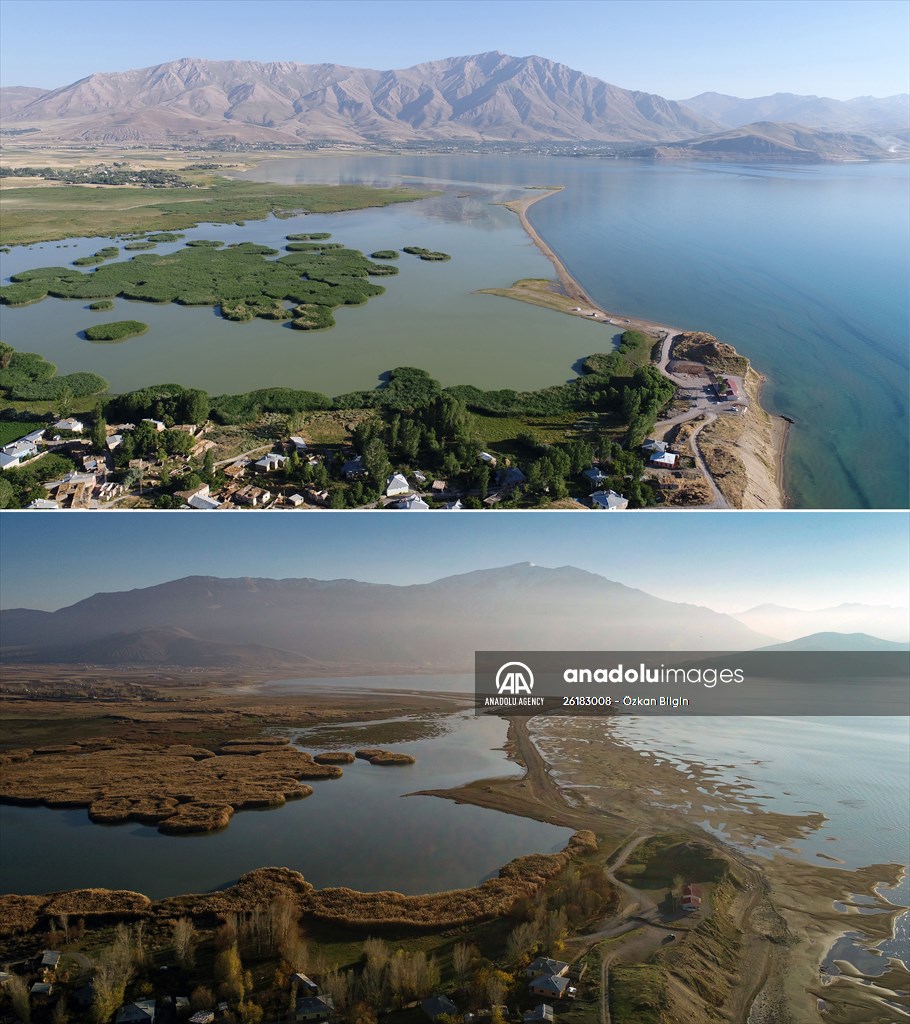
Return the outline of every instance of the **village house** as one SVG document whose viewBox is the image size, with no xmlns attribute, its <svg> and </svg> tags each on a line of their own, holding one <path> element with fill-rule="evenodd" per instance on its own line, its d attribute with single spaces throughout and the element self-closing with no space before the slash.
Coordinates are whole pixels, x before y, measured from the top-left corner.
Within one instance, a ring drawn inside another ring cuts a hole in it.
<svg viewBox="0 0 910 1024">
<path fill-rule="evenodd" d="M 420 1006 L 422 1011 L 429 1020 L 434 1021 L 444 1015 L 453 1016 L 458 1013 L 458 1006 L 450 999 L 444 995 L 435 995 L 421 1001 Z"/>
<path fill-rule="evenodd" d="M 236 480 L 243 476 L 249 463 L 248 460 L 241 460 L 225 467 L 222 471 L 225 476 L 231 480 Z"/>
<path fill-rule="evenodd" d="M 193 509 L 210 511 L 215 510 L 221 507 L 221 502 L 209 495 L 196 494 L 186 502 Z"/>
<path fill-rule="evenodd" d="M 43 950 L 41 956 L 39 966 L 45 973 L 50 972 L 54 972 L 57 968 L 62 955 L 59 951 L 47 950 Z"/>
<path fill-rule="evenodd" d="M 210 450 L 216 447 L 215 442 L 204 438 L 197 441 L 190 450 L 190 456 L 194 458 L 201 458 Z"/>
<path fill-rule="evenodd" d="M 665 452 L 668 446 L 666 442 L 647 439 L 641 446 L 642 450 L 649 453 L 656 453 Z"/>
<path fill-rule="evenodd" d="M 193 1014 L 189 1019 L 189 1024 L 213 1024 L 215 1017 L 214 1011 L 210 1010 L 201 1010 Z"/>
<path fill-rule="evenodd" d="M 583 471 L 582 475 L 589 480 L 592 486 L 599 487 L 609 479 L 609 474 L 598 466 L 593 465 L 588 469 Z"/>
<path fill-rule="evenodd" d="M 0 468 L 5 469 L 15 468 L 20 465 L 26 460 L 37 455 L 38 451 L 36 443 L 23 439 L 4 446 L 0 452 Z"/>
<path fill-rule="evenodd" d="M 426 484 L 427 478 L 425 474 L 418 470 L 415 470 L 413 474 L 416 481 L 421 484 Z"/>
<path fill-rule="evenodd" d="M 401 473 L 396 473 L 388 478 L 385 494 L 389 497 L 408 494 L 411 488 L 406 478 Z"/>
<path fill-rule="evenodd" d="M 195 488 L 175 492 L 174 496 L 182 500 L 185 504 L 189 504 L 192 499 L 198 496 L 205 498 L 210 497 L 210 488 L 208 484 L 203 484 Z"/>
<path fill-rule="evenodd" d="M 327 489 L 308 488 L 305 492 L 306 499 L 309 503 L 320 506 L 327 506 L 330 501 L 330 495 Z"/>
<path fill-rule="evenodd" d="M 306 975 L 298 972 L 292 975 L 290 980 L 292 987 L 295 983 L 298 987 L 298 995 L 309 995 L 313 996 L 318 995 L 319 991 L 318 985 Z"/>
<path fill-rule="evenodd" d="M 120 433 L 115 433 L 108 436 L 106 440 L 107 449 L 113 452 L 117 448 L 123 443 L 123 435 Z"/>
<path fill-rule="evenodd" d="M 447 490 L 447 481 L 443 480 L 434 480 L 431 485 L 431 489 L 434 493 L 441 494 Z"/>
<path fill-rule="evenodd" d="M 693 913 L 698 911 L 701 905 L 702 899 L 699 888 L 691 883 L 686 883 L 683 888 L 681 902 L 683 910 L 689 913 Z"/>
<path fill-rule="evenodd" d="M 612 490 L 599 491 L 592 493 L 590 497 L 591 503 L 591 507 L 596 510 L 613 511 L 627 510 L 629 501 L 622 495 Z"/>
<path fill-rule="evenodd" d="M 273 496 L 269 490 L 257 487 L 253 485 L 247 485 L 232 493 L 232 499 L 237 503 L 255 508 L 267 505 Z"/>
<path fill-rule="evenodd" d="M 74 418 L 71 417 L 58 420 L 53 425 L 53 429 L 66 431 L 79 434 L 83 432 L 85 428 L 85 424 L 81 421 Z"/>
<path fill-rule="evenodd" d="M 345 462 L 342 467 L 341 471 L 343 476 L 347 479 L 353 479 L 366 473 L 366 469 L 361 454 Z"/>
<path fill-rule="evenodd" d="M 123 1006 L 115 1013 L 114 1024 L 154 1024 L 156 1016 L 156 1000 L 144 999 Z"/>
<path fill-rule="evenodd" d="M 569 996 L 569 982 L 566 977 L 559 975 L 541 975 L 531 981 L 528 987 L 530 994 L 555 1000 L 561 999 L 565 996 Z"/>
<path fill-rule="evenodd" d="M 302 454 L 306 452 L 308 448 L 307 442 L 302 437 L 296 436 L 291 436 L 289 440 L 294 449 L 298 454 Z"/>
<path fill-rule="evenodd" d="M 61 506 L 56 501 L 49 499 L 35 499 L 27 505 L 27 509 L 42 510 L 61 510 Z"/>
<path fill-rule="evenodd" d="M 163 432 L 166 428 L 166 424 L 162 421 L 151 418 L 143 418 L 140 422 L 152 424 L 156 432 Z"/>
<path fill-rule="evenodd" d="M 655 451 L 651 456 L 648 463 L 653 467 L 658 468 L 666 468 L 671 469 L 675 467 L 678 461 L 678 455 L 665 451 L 659 452 Z"/>
<path fill-rule="evenodd" d="M 551 1022 L 555 1021 L 555 1014 L 553 1009 L 550 1005 L 542 1003 L 532 1009 L 525 1012 L 523 1016 L 523 1024 L 537 1024 L 537 1022 Z"/>
<path fill-rule="evenodd" d="M 280 453 L 270 452 L 255 462 L 255 466 L 264 472 L 271 472 L 282 469 L 287 461 L 288 457 Z"/>
<path fill-rule="evenodd" d="M 35 982 L 28 991 L 31 999 L 43 1001 L 47 999 L 53 994 L 53 985 L 48 982 Z"/>
<path fill-rule="evenodd" d="M 487 452 L 481 451 L 479 454 L 479 459 L 490 466 L 495 468 L 497 464 L 497 460 L 494 456 Z"/>
<path fill-rule="evenodd" d="M 429 505 L 425 502 L 417 495 L 410 495 L 397 503 L 396 506 L 399 510 L 418 511 L 429 510 Z"/>
<path fill-rule="evenodd" d="M 500 471 L 497 475 L 497 481 L 501 489 L 505 490 L 512 489 L 526 481 L 526 476 L 520 468 L 516 467 L 509 467 Z"/>
<path fill-rule="evenodd" d="M 294 493 L 286 498 L 287 501 L 292 507 L 297 508 L 305 504 L 306 500 L 300 493 Z"/>
<path fill-rule="evenodd" d="M 306 996 L 297 999 L 294 1014 L 294 1020 L 298 1022 L 319 1021 L 329 1020 L 334 1015 L 334 1003 L 332 997 L 328 995 L 319 995 L 315 996 Z"/>
<path fill-rule="evenodd" d="M 569 963 L 558 961 L 545 957 L 538 957 L 527 966 L 526 971 L 526 977 L 532 978 L 536 978 L 542 975 L 555 976 L 563 976 L 567 974 L 569 967 Z"/>
<path fill-rule="evenodd" d="M 460 499 L 457 499 L 453 502 L 448 503 L 444 506 L 444 510 L 463 510 L 464 507 Z"/>
</svg>

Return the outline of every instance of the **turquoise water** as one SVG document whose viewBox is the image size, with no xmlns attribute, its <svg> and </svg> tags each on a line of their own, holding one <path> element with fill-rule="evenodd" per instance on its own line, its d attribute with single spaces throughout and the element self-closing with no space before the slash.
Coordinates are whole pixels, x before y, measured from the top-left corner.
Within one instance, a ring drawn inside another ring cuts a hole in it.
<svg viewBox="0 0 910 1024">
<path fill-rule="evenodd" d="M 368 156 L 268 162 L 253 172 L 254 177 L 285 181 L 416 181 L 440 187 L 563 184 L 565 191 L 534 206 L 528 216 L 590 294 L 611 311 L 637 315 L 684 328 L 705 330 L 740 348 L 769 379 L 763 400 L 770 410 L 794 418 L 786 464 L 786 486 L 794 507 L 902 508 L 908 506 L 908 280 L 910 276 L 910 169 L 906 163 L 799 166 L 766 166 L 723 164 L 665 164 L 544 157 Z"/>
<path fill-rule="evenodd" d="M 328 229 L 339 241 L 366 250 L 417 244 L 453 253 L 451 263 L 429 264 L 402 256 L 399 277 L 382 279 L 389 293 L 361 307 L 339 310 L 333 331 L 303 334 L 274 323 L 230 324 L 207 310 L 118 301 L 113 314 L 90 314 L 82 303 L 52 300 L 2 313 L 3 340 L 54 360 L 62 372 L 93 370 L 122 390 L 168 379 L 220 393 L 282 384 L 334 393 L 375 385 L 382 372 L 400 364 L 423 367 L 447 384 L 533 388 L 570 378 L 580 358 L 614 345 L 607 328 L 477 292 L 481 288 L 507 286 L 520 277 L 552 277 L 552 267 L 530 242 L 513 215 L 495 203 L 514 198 L 525 185 L 562 184 L 565 191 L 532 207 L 530 219 L 592 296 L 610 310 L 713 333 L 739 348 L 769 378 L 763 401 L 770 410 L 793 418 L 785 470 L 785 485 L 795 508 L 902 508 L 908 506 L 908 280 L 910 273 L 908 164 L 789 166 L 651 164 L 572 158 L 372 154 L 265 161 L 250 176 L 282 182 L 414 183 L 444 191 L 440 197 L 384 209 L 195 229 L 187 235 L 280 244 L 286 233 Z M 91 238 L 59 251 L 54 244 L 15 250 L 2 259 L 2 276 L 30 267 L 62 263 L 96 250 L 105 240 Z M 77 336 L 90 322 L 127 317 L 149 322 L 150 333 L 118 345 L 92 345 Z"/>
<path fill-rule="evenodd" d="M 244 872 L 263 866 L 284 866 L 300 871 L 315 887 L 346 886 L 363 891 L 393 890 L 409 894 L 475 886 L 519 855 L 560 851 L 572 833 L 569 829 L 433 797 L 406 796 L 416 790 L 453 787 L 478 778 L 513 775 L 521 771 L 500 749 L 506 737 L 505 721 L 460 714 L 448 720 L 449 731 L 439 737 L 386 746 L 417 757 L 416 765 L 382 769 L 361 760 L 344 766 L 342 778 L 313 782 L 314 795 L 271 810 L 237 812 L 225 832 L 183 837 L 162 836 L 155 828 L 135 823 L 106 827 L 91 823 L 86 810 L 56 810 L 34 807 L 0 806 L 0 892 L 37 893 L 93 886 L 137 890 L 154 898 L 186 892 L 204 892 L 233 882 Z M 421 684 L 411 679 L 398 682 L 410 688 Z"/>
</svg>

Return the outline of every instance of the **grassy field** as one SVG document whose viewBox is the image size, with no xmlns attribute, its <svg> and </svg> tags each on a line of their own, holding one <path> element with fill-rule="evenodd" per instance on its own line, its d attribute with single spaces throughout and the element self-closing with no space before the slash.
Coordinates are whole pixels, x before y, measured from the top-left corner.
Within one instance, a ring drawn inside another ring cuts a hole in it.
<svg viewBox="0 0 910 1024">
<path fill-rule="evenodd" d="M 23 437 L 31 432 L 40 428 L 43 429 L 48 425 L 44 422 L 32 421 L 0 421 L 0 447 L 4 446 Z"/>
<path fill-rule="evenodd" d="M 614 1024 L 661 1024 L 661 1009 L 665 1001 L 665 971 L 662 967 L 642 964 L 615 966 L 610 970 L 610 990 L 609 994 L 611 1017 Z"/>
<path fill-rule="evenodd" d="M 389 189 L 355 185 L 286 185 L 225 179 L 205 179 L 200 188 L 124 189 L 83 186 L 65 186 L 53 188 L 0 188 L 0 245 L 28 244 L 74 237 L 110 236 L 125 233 L 172 230 L 193 227 L 203 222 L 226 223 L 264 219 L 270 214 L 288 216 L 300 213 L 329 213 L 420 200 L 431 193 L 402 188 Z"/>
</svg>

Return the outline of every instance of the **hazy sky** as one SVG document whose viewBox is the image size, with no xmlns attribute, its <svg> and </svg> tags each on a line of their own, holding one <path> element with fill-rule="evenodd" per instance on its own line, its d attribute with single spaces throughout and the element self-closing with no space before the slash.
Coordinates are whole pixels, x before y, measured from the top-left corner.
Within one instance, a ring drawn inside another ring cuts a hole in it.
<svg viewBox="0 0 910 1024">
<path fill-rule="evenodd" d="M 910 4 L 905 0 L 563 0 L 171 0 L 0 0 L 0 74 L 3 85 L 62 86 L 96 71 L 127 70 L 186 56 L 214 59 L 291 60 L 306 63 L 330 62 L 381 69 L 406 67 L 426 60 L 496 50 L 518 56 L 534 54 L 554 59 L 620 86 L 682 99 L 708 90 L 748 97 L 778 92 L 817 94 L 843 99 L 864 95 L 884 96 L 910 91 Z"/>
<path fill-rule="evenodd" d="M 400 584 L 418 583 L 468 571 L 526 561 L 548 566 L 573 565 L 668 599 L 706 605 L 720 611 L 741 611 L 766 601 L 801 608 L 827 607 L 846 602 L 905 605 L 910 553 L 905 513 L 745 513 L 563 514 L 505 513 L 457 515 L 376 513 L 330 514 L 257 513 L 5 514 L 0 518 L 0 606 L 56 609 L 94 593 L 147 586 L 189 575 L 340 578 Z"/>
</svg>

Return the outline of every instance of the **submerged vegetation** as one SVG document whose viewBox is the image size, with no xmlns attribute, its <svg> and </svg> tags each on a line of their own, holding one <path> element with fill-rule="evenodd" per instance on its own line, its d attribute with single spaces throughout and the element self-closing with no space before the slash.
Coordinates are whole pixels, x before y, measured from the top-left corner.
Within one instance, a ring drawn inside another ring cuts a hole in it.
<svg viewBox="0 0 910 1024">
<path fill-rule="evenodd" d="M 18 352 L 8 345 L 0 343 L 0 396 L 9 400 L 35 402 L 69 400 L 98 394 L 107 390 L 108 382 L 97 374 L 80 372 L 57 377 L 55 365 L 36 353 Z"/>
<path fill-rule="evenodd" d="M 405 246 L 402 251 L 408 254 L 418 256 L 421 260 L 428 261 L 447 261 L 451 260 L 451 255 L 437 251 L 432 251 L 422 247 L 412 246 Z"/>
<path fill-rule="evenodd" d="M 225 319 L 245 322 L 256 317 L 275 320 L 293 319 L 292 326 L 300 330 L 323 329 L 335 325 L 331 310 L 342 305 L 358 305 L 383 293 L 383 288 L 368 281 L 367 276 L 395 273 L 398 269 L 371 262 L 360 252 L 337 244 L 324 248 L 315 243 L 302 243 L 309 251 L 290 253 L 276 260 L 266 258 L 279 255 L 276 249 L 250 242 L 226 246 L 221 241 L 195 240 L 169 255 L 141 255 L 120 263 L 106 265 L 89 274 L 61 267 L 40 268 L 13 275 L 11 284 L 0 288 L 0 302 L 11 305 L 24 305 L 50 297 L 87 299 L 120 297 L 148 302 L 219 306 Z M 292 313 L 282 306 L 282 301 L 297 304 Z M 102 340 L 98 334 L 89 338 Z"/>
<path fill-rule="evenodd" d="M 129 337 L 140 335 L 148 332 L 148 325 L 142 322 L 133 320 L 125 320 L 92 326 L 85 329 L 84 333 L 86 338 L 91 341 L 117 341 L 124 340 Z"/>
</svg>

